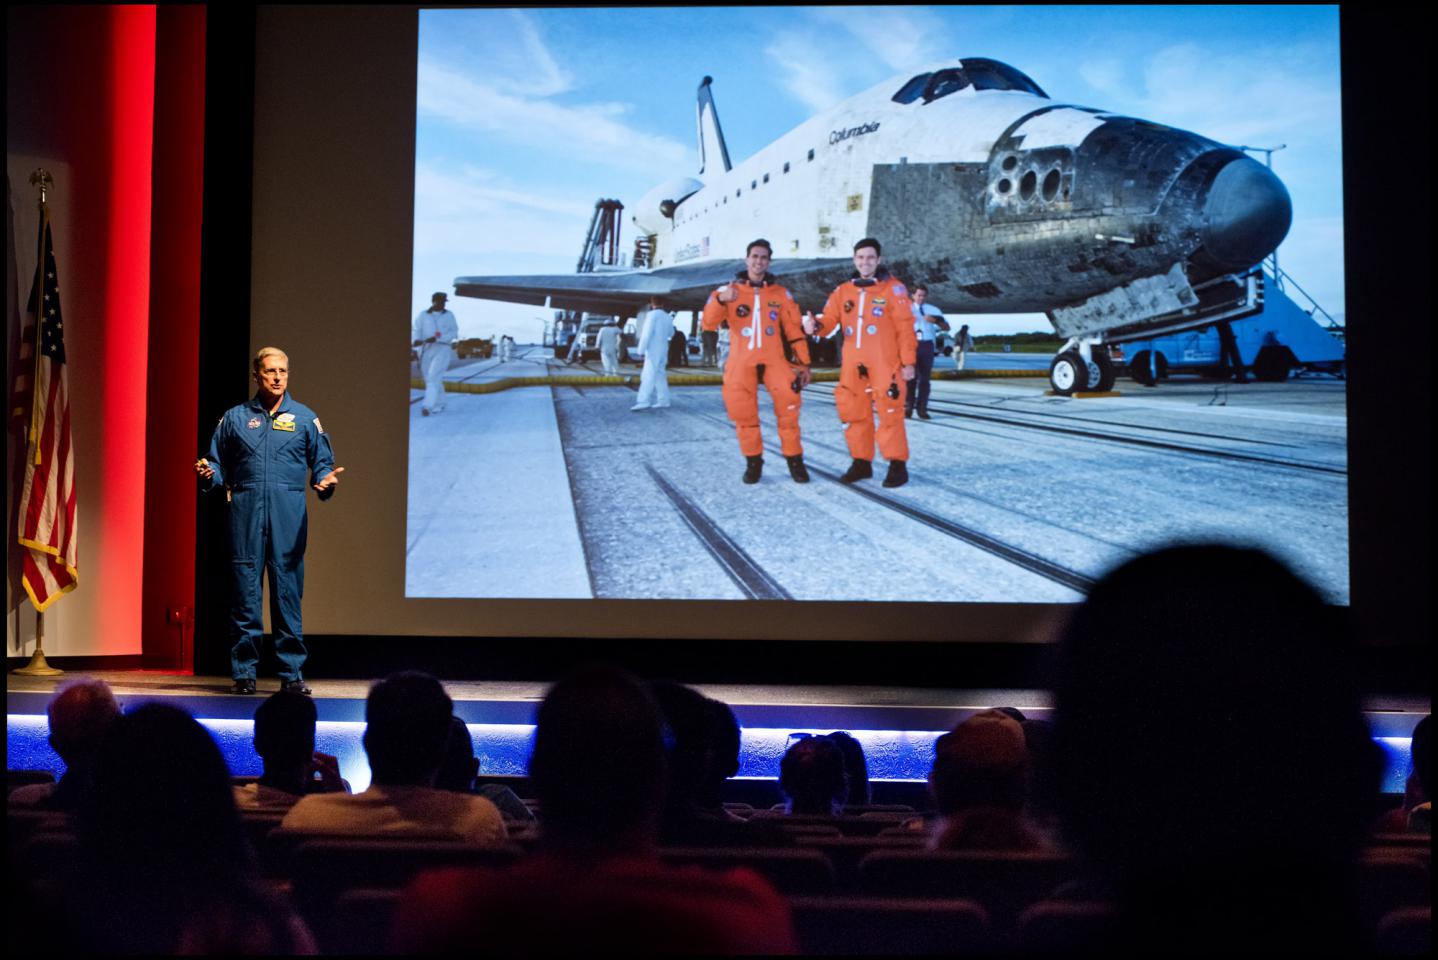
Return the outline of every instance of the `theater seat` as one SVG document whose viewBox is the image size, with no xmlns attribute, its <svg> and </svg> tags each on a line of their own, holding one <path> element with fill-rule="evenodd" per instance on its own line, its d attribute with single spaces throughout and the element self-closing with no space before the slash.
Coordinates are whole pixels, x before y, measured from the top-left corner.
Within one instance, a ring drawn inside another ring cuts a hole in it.
<svg viewBox="0 0 1438 960">
<path fill-rule="evenodd" d="M 437 867 L 496 867 L 510 865 L 522 855 L 515 847 L 488 848 L 453 840 L 372 839 L 348 837 L 319 839 L 312 836 L 295 846 L 287 859 L 295 904 L 320 939 L 322 949 L 330 953 L 333 941 L 345 934 L 336 926 L 335 904 L 344 892 L 357 889 L 378 889 L 401 890 L 421 870 Z"/>
<path fill-rule="evenodd" d="M 793 897 L 790 901 L 802 953 L 818 955 L 917 955 L 987 953 L 992 947 L 988 914 L 980 904 L 966 899 L 909 899 L 861 897 Z"/>
<path fill-rule="evenodd" d="M 1025 906 L 1047 897 L 1050 892 L 1074 875 L 1076 869 L 1072 860 L 1066 856 L 1045 852 L 938 852 L 895 850 L 878 850 L 865 857 L 859 864 L 859 891 L 871 896 L 955 898 L 975 900 L 985 906 L 996 929 L 1002 931 L 1011 925 Z"/>
<path fill-rule="evenodd" d="M 1419 907 L 1407 907 L 1388 912 L 1379 923 L 1375 943 L 1375 952 L 1381 956 L 1430 956 L 1432 951 L 1431 936 L 1431 904 Z"/>
<path fill-rule="evenodd" d="M 779 892 L 789 895 L 819 895 L 833 892 L 836 884 L 835 870 L 828 858 L 819 850 L 763 847 L 743 848 L 666 848 L 659 849 L 659 855 L 665 862 L 675 864 L 697 864 L 713 869 L 729 869 L 741 866 L 750 867 L 768 879 Z"/>
<path fill-rule="evenodd" d="M 1406 852 L 1378 851 L 1368 850 L 1359 860 L 1359 888 L 1361 915 L 1366 931 L 1376 931 L 1381 920 L 1390 913 L 1401 908 L 1427 906 L 1431 904 L 1431 882 L 1427 865 L 1417 857 Z"/>
<path fill-rule="evenodd" d="M 326 953 L 340 955 L 370 955 L 387 952 L 390 941 L 390 929 L 396 906 L 404 892 L 400 889 L 384 889 L 357 888 L 343 891 L 336 898 L 332 911 Z"/>
<path fill-rule="evenodd" d="M 1049 900 L 1036 903 L 1024 909 L 1017 920 L 1016 940 L 1019 951 L 1026 954 L 1080 953 L 1089 954 L 1112 951 L 1118 914 L 1116 906 L 1108 902 L 1089 901 Z"/>
</svg>

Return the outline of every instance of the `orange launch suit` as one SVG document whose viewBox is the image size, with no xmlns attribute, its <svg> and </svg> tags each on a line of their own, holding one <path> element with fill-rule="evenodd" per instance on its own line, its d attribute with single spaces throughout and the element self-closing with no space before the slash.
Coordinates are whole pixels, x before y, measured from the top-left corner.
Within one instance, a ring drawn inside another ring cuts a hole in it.
<svg viewBox="0 0 1438 960">
<path fill-rule="evenodd" d="M 722 391 L 727 414 L 734 423 L 742 455 L 748 457 L 762 455 L 763 445 L 758 410 L 758 382 L 762 378 L 773 403 L 784 456 L 802 455 L 799 421 L 801 395 L 795 390 L 793 366 L 809 366 L 810 357 L 798 306 L 788 290 L 767 277 L 757 286 L 751 284 L 745 271 L 730 283 L 737 296 L 730 303 L 719 302 L 717 289 L 709 298 L 702 312 L 702 329 L 716 332 L 724 319 L 730 324 L 730 349 L 723 375 Z M 783 344 L 790 344 L 795 360 L 786 359 Z"/>
<path fill-rule="evenodd" d="M 906 387 L 899 368 L 915 364 L 917 351 L 912 308 L 905 286 L 881 268 L 870 283 L 856 277 L 839 286 L 830 296 L 818 321 L 818 333 L 825 336 L 842 323 L 844 335 L 840 380 L 835 393 L 836 410 L 844 426 L 848 449 L 852 458 L 873 461 L 875 446 L 874 411 L 878 413 L 877 447 L 887 461 L 908 461 L 909 455 L 904 419 Z"/>
</svg>

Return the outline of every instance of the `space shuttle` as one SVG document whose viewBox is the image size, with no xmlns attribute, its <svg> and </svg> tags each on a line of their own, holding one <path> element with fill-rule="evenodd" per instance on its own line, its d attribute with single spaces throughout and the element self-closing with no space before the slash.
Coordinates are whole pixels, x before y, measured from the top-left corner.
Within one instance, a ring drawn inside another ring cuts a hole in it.
<svg viewBox="0 0 1438 960">
<path fill-rule="evenodd" d="M 709 76 L 698 87 L 697 110 L 700 170 L 659 184 L 628 210 L 645 262 L 625 270 L 541 276 L 464 276 L 454 281 L 456 295 L 631 316 L 654 294 L 674 309 L 699 310 L 711 291 L 742 269 L 746 245 L 761 236 L 773 245 L 772 272 L 806 309 L 817 309 L 852 272 L 852 243 L 866 236 L 880 239 L 888 269 L 906 283 L 927 285 L 930 301 L 956 314 L 1043 312 L 1066 342 L 1049 369 L 1057 393 L 1109 388 L 1116 373 L 1108 346 L 1252 315 L 1262 309 L 1261 261 L 1281 243 L 1292 222 L 1289 192 L 1271 170 L 1237 148 L 1151 121 L 1055 102 L 1021 71 L 989 58 L 949 60 L 885 81 L 808 120 L 735 166 L 726 148 Z"/>
</svg>

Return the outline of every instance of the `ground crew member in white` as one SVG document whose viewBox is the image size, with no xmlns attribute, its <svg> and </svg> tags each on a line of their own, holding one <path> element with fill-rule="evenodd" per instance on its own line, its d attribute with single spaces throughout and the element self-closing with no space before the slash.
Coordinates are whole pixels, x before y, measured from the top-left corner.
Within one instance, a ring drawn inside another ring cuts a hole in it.
<svg viewBox="0 0 1438 960">
<path fill-rule="evenodd" d="M 619 376 L 619 352 L 621 333 L 617 319 L 611 317 L 601 329 L 598 334 L 598 342 L 605 376 Z"/>
<path fill-rule="evenodd" d="M 425 416 L 442 411 L 446 405 L 443 377 L 450 365 L 453 354 L 453 342 L 458 339 L 457 319 L 446 307 L 447 297 L 442 291 L 432 294 L 431 306 L 417 315 L 413 324 L 412 345 L 420 349 L 420 368 L 425 381 L 425 394 L 421 404 L 421 413 Z"/>
<path fill-rule="evenodd" d="M 668 408 L 671 404 L 669 386 L 666 373 L 669 344 L 675 330 L 672 316 L 663 308 L 661 299 L 656 296 L 649 300 L 650 310 L 641 319 L 637 348 L 643 352 L 644 359 L 639 390 L 635 403 L 630 409 L 635 411 L 653 408 Z"/>
</svg>

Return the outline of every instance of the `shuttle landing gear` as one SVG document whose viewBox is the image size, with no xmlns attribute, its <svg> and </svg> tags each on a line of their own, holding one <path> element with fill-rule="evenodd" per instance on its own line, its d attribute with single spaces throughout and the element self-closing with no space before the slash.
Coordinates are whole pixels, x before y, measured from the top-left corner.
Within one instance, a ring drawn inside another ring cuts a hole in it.
<svg viewBox="0 0 1438 960">
<path fill-rule="evenodd" d="M 1076 392 L 1105 392 L 1112 389 L 1117 375 L 1117 369 L 1106 348 L 1097 341 L 1076 338 L 1068 340 L 1050 365 L 1049 379 L 1054 393 L 1061 396 L 1069 396 Z"/>
</svg>

